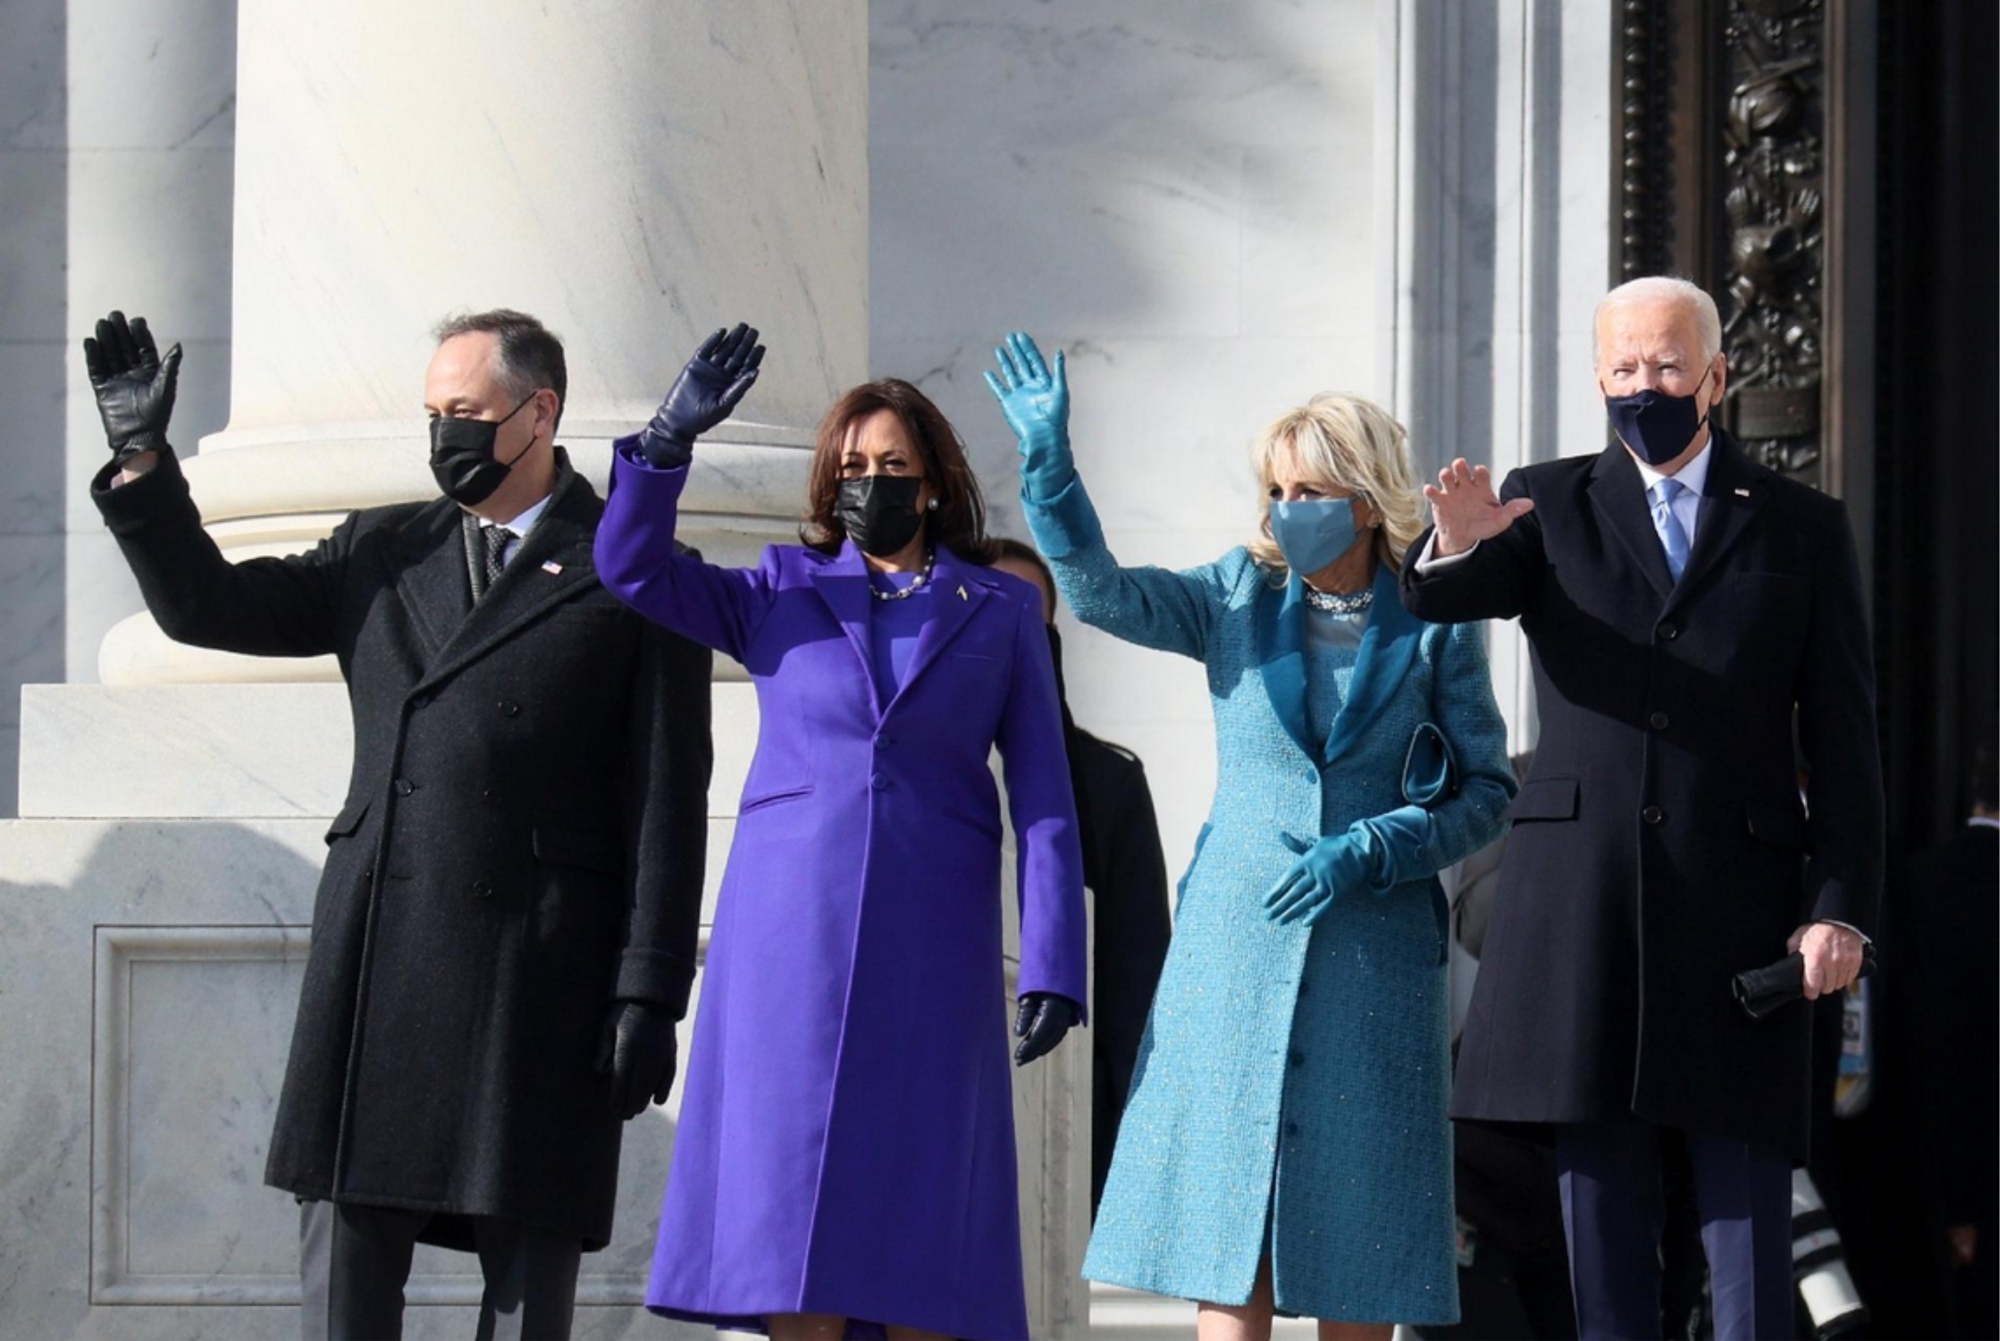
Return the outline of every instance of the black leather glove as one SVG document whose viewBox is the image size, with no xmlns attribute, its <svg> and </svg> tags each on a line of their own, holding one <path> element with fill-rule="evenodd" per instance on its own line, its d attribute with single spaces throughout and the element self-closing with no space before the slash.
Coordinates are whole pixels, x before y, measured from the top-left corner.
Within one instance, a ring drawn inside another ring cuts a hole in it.
<svg viewBox="0 0 2000 1341">
<path fill-rule="evenodd" d="M 1023 1066 L 1053 1050 L 1069 1030 L 1079 1022 L 1079 1011 L 1076 1003 L 1061 995 L 1044 992 L 1029 992 L 1021 996 L 1018 1003 L 1014 1032 L 1021 1041 L 1015 1050 L 1014 1059 L 1017 1066 Z"/>
<path fill-rule="evenodd" d="M 658 1104 L 666 1102 L 676 1074 L 677 1056 L 676 1022 L 664 1008 L 646 1002 L 622 1000 L 613 1002 L 606 1019 L 596 1065 L 599 1073 L 613 1076 L 612 1097 L 614 1112 L 627 1121 L 646 1109 L 649 1103 Z"/>
<path fill-rule="evenodd" d="M 675 380 L 653 419 L 639 435 L 638 448 L 650 464 L 661 469 L 684 465 L 690 459 L 695 438 L 726 420 L 756 379 L 765 350 L 758 342 L 758 331 L 740 323 L 728 332 L 718 329 L 700 347 Z"/>
<path fill-rule="evenodd" d="M 162 360 L 143 316 L 128 321 L 122 312 L 115 311 L 96 323 L 96 337 L 83 340 L 87 371 L 115 460 L 122 463 L 134 456 L 167 448 L 166 432 L 173 407 L 182 352 L 177 342 Z"/>
</svg>

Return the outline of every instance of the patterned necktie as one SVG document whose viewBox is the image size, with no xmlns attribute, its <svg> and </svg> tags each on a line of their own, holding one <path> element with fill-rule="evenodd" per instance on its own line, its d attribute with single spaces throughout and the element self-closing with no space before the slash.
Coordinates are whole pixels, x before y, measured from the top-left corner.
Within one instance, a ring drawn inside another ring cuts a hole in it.
<svg viewBox="0 0 2000 1341">
<path fill-rule="evenodd" d="M 1689 536 L 1671 506 L 1679 496 L 1686 491 L 1686 487 L 1674 478 L 1662 479 L 1650 492 L 1654 498 L 1652 518 L 1665 550 L 1666 560 L 1672 576 L 1677 583 L 1680 579 L 1688 562 L 1690 548 Z"/>
<path fill-rule="evenodd" d="M 485 591 L 489 591 L 502 572 L 507 545 L 515 538 L 515 534 L 506 527 L 495 525 L 483 528 Z"/>
</svg>

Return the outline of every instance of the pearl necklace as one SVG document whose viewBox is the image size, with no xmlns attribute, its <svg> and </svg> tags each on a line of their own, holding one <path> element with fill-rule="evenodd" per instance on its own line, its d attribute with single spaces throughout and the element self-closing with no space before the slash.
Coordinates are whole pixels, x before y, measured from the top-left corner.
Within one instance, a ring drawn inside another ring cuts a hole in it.
<svg viewBox="0 0 2000 1341">
<path fill-rule="evenodd" d="M 1344 615 L 1358 614 L 1369 610 L 1372 604 L 1374 593 L 1372 588 L 1365 588 L 1358 592 L 1347 594 L 1323 592 L 1306 585 L 1305 590 L 1305 602 L 1315 610 Z"/>
<path fill-rule="evenodd" d="M 924 568 L 906 588 L 885 590 L 870 582 L 870 594 L 878 601 L 893 601 L 907 599 L 930 581 L 935 563 L 935 548 L 927 548 Z"/>
</svg>

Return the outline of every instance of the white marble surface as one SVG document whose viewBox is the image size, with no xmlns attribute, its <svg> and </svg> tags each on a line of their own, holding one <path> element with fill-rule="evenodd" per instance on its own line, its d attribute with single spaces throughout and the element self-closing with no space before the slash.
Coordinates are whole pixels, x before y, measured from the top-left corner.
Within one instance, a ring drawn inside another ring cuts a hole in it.
<svg viewBox="0 0 2000 1341">
<path fill-rule="evenodd" d="M 296 1209 L 289 1196 L 262 1187 L 262 1165 L 297 990 L 296 954 L 310 918 L 324 821 L 0 821 L 0 1073 L 33 1080 L 0 1089 L 0 1331 L 8 1337 L 294 1337 Z M 614 1246 L 587 1260 L 580 1287 L 579 1337 L 705 1335 L 666 1327 L 630 1307 L 642 1285 L 679 1096 L 628 1126 Z M 466 1257 L 425 1250 L 412 1277 L 409 1336 L 467 1336 L 477 1284 Z"/>
<path fill-rule="evenodd" d="M 641 423 L 695 344 L 717 325 L 740 318 L 761 325 L 772 351 L 746 416 L 803 429 L 866 368 L 867 80 L 864 11 L 858 0 L 773 0 L 706 8 L 607 3 L 583 13 L 519 0 L 472 5 L 409 6 L 381 0 L 336 7 L 242 0 L 234 383 L 232 433 L 337 420 L 394 422 L 421 436 L 421 383 L 432 324 L 447 311 L 509 304 L 543 317 L 567 342 L 571 416 Z M 423 117 L 408 116 L 412 90 L 423 90 Z M 336 191 L 300 191 L 299 182 L 339 183 Z"/>
<path fill-rule="evenodd" d="M 227 819 L 333 815 L 345 800 L 352 755 L 352 727 L 344 686 L 338 684 L 35 685 L 24 690 L 22 815 L 33 819 Z M 716 757 L 710 792 L 712 816 L 734 817 L 759 727 L 754 689 L 745 681 L 713 686 L 713 714 Z"/>
<path fill-rule="evenodd" d="M 84 482 L 106 452 L 75 346 L 99 315 L 115 305 L 166 316 L 185 337 L 214 346 L 206 361 L 215 373 L 184 378 L 177 424 L 187 443 L 222 424 L 225 396 L 209 395 L 210 380 L 226 388 L 234 54 L 234 0 L 183 0 L 166 8 L 121 0 L 26 0 L 0 7 L 0 249 L 0 398 L 14 410 L 12 429 L 0 447 L 0 543 L 33 537 L 41 553 L 25 563 L 12 562 L 22 545 L 10 545 L 0 580 L 0 622 L 11 632 L 0 658 L 0 711 L 11 722 L 20 684 L 93 676 L 101 633 L 138 607 L 137 589 L 108 548 L 74 543 L 100 529 L 95 516 L 78 513 Z M 0 753 L 0 814 L 13 814 L 14 756 Z"/>
<path fill-rule="evenodd" d="M 1384 0 L 1383 62 L 1407 74 L 1382 102 L 1381 154 L 1397 186 L 1382 341 L 1398 412 L 1411 424 L 1419 458 L 1431 471 L 1459 455 L 1491 465 L 1497 478 L 1519 465 L 1600 450 L 1608 438 L 1588 347 L 1593 306 L 1613 280 L 1609 135 L 1614 14 L 1593 0 L 1503 0 L 1488 6 L 1438 6 L 1423 0 Z M 1495 624 L 1488 633 L 1496 696 L 1509 723 L 1512 749 L 1528 749 L 1535 737 L 1532 679 L 1525 642 L 1514 624 Z"/>
<path fill-rule="evenodd" d="M 905 0 L 871 7 L 873 65 L 871 311 L 874 372 L 909 377 L 935 398 L 969 443 L 997 530 L 1021 535 L 1013 443 L 980 378 L 997 339 L 1017 326 L 1068 352 L 1076 452 L 1115 551 L 1127 562 L 1204 563 L 1246 538 L 1258 516 L 1247 448 L 1266 421 L 1324 389 L 1387 396 L 1377 379 L 1374 0 L 1216 4 L 1122 0 L 1075 6 L 984 6 L 968 0 Z M 1079 722 L 1136 750 L 1148 765 L 1170 871 L 1184 867 L 1214 786 L 1212 725 L 1199 667 L 1078 630 L 1065 619 L 1069 691 Z"/>
</svg>

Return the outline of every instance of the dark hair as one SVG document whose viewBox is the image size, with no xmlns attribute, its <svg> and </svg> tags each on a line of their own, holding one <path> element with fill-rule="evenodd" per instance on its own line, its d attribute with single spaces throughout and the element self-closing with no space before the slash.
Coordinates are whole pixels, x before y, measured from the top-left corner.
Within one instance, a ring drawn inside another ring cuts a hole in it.
<svg viewBox="0 0 2000 1341">
<path fill-rule="evenodd" d="M 990 564 L 995 552 L 993 541 L 986 535 L 983 497 L 959 436 L 937 406 L 910 382 L 891 378 L 862 384 L 845 393 L 826 414 L 818 428 L 809 480 L 807 512 L 798 532 L 803 543 L 824 554 L 836 553 L 847 535 L 836 514 L 842 452 L 849 429 L 859 421 L 883 409 L 896 414 L 919 455 L 938 507 L 925 520 L 931 543 L 950 548 L 959 558 L 982 565 Z"/>
<path fill-rule="evenodd" d="M 475 313 L 462 313 L 444 318 L 432 330 L 438 345 L 463 334 L 492 333 L 498 337 L 499 377 L 504 387 L 519 402 L 541 389 L 553 390 L 558 400 L 557 426 L 566 405 L 567 374 L 563 342 L 536 318 L 515 310 L 502 308 Z"/>
<path fill-rule="evenodd" d="M 992 537 L 995 561 L 1010 560 L 1029 566 L 1038 573 L 1046 616 L 1052 618 L 1054 609 L 1060 602 L 1052 571 L 1043 556 L 1029 544 L 1011 537 Z"/>
</svg>

